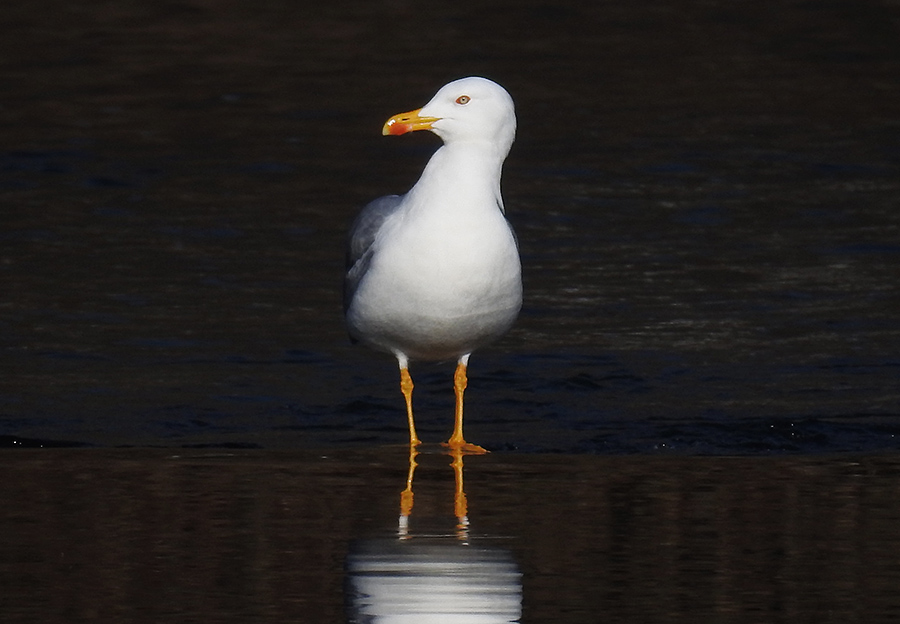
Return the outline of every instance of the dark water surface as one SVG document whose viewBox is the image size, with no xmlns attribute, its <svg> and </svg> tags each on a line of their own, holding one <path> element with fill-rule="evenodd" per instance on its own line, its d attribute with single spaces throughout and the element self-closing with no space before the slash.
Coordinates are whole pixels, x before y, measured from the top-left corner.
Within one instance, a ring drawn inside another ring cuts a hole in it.
<svg viewBox="0 0 900 624">
<path fill-rule="evenodd" d="M 0 606 L 7 622 L 339 622 L 367 607 L 353 588 L 368 569 L 370 586 L 382 581 L 382 590 L 369 592 L 384 605 L 391 586 L 418 590 L 401 594 L 404 604 L 441 600 L 437 591 L 427 591 L 410 571 L 439 565 L 444 580 L 465 578 L 467 593 L 453 605 L 460 611 L 492 592 L 494 610 L 521 611 L 523 622 L 885 622 L 900 618 L 898 456 L 733 458 L 504 454 L 464 458 L 468 526 L 461 532 L 454 512 L 454 476 L 447 456 L 426 452 L 418 457 L 412 512 L 402 540 L 397 526 L 401 492 L 406 478 L 406 452 L 399 446 L 364 452 L 335 449 L 327 454 L 276 451 L 28 450 L 0 457 L 0 493 L 7 504 L 0 523 L 5 538 L 0 541 Z M 373 566 L 402 565 L 385 579 Z"/>
<path fill-rule="evenodd" d="M 506 205 L 521 244 L 527 297 L 520 322 L 506 338 L 471 358 L 466 437 L 498 453 L 466 462 L 474 558 L 475 565 L 519 567 L 524 621 L 895 621 L 897 614 L 897 466 L 900 426 L 900 6 L 893 0 L 614 3 L 466 2 L 421 7 L 399 2 L 251 3 L 228 0 L 86 3 L 39 0 L 5 7 L 0 32 L 0 446 L 46 448 L 3 455 L 6 512 L 0 513 L 3 586 L 1 609 L 15 621 L 311 621 L 342 621 L 346 570 L 396 564 L 396 512 L 407 459 L 386 449 L 405 441 L 406 427 L 393 359 L 348 345 L 339 310 L 345 230 L 360 206 L 374 197 L 408 189 L 438 142 L 433 136 L 380 137 L 386 117 L 422 105 L 440 85 L 461 75 L 485 75 L 505 85 L 517 103 L 520 132 L 503 174 Z M 449 543 L 423 545 L 423 584 L 439 562 L 459 562 L 448 457 L 431 453 L 418 469 L 416 513 L 427 519 L 450 513 Z M 429 443 L 446 439 L 452 425 L 451 366 L 413 367 L 420 434 Z M 516 586 L 507 583 L 495 591 L 515 600 Z"/>
<path fill-rule="evenodd" d="M 385 117 L 424 103 L 446 79 L 484 73 L 505 85 L 518 102 L 519 134 L 503 178 L 508 210 L 521 242 L 527 290 L 522 319 L 508 338 L 472 358 L 469 421 L 473 438 L 490 448 L 538 451 L 737 453 L 895 449 L 900 431 L 900 218 L 900 10 L 893 2 L 615 3 L 457 3 L 425 16 L 401 4 L 339 3 L 307 10 L 290 3 L 190 2 L 80 6 L 50 0 L 7 10 L 7 32 L 0 43 L 4 134 L 0 165 L 3 204 L 0 254 L 3 434 L 18 439 L 95 445 L 226 444 L 292 447 L 336 442 L 400 442 L 404 428 L 393 360 L 348 345 L 338 302 L 345 230 L 360 205 L 376 196 L 409 188 L 437 141 L 433 136 L 381 137 Z M 436 441 L 449 429 L 449 369 L 415 366 L 422 429 Z"/>
</svg>

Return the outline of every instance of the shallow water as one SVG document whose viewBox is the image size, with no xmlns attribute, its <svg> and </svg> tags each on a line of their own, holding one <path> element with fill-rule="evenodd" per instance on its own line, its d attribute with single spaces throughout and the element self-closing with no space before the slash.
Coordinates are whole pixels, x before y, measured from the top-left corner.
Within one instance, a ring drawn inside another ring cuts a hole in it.
<svg viewBox="0 0 900 624">
<path fill-rule="evenodd" d="M 464 457 L 465 526 L 460 526 L 451 459 L 431 448 L 418 455 L 411 512 L 403 529 L 398 521 L 407 472 L 407 451 L 399 446 L 366 450 L 332 449 L 326 452 L 118 450 L 28 450 L 2 456 L 2 500 L 17 502 L 3 513 L 0 549 L 4 621 L 336 622 L 378 609 L 383 617 L 415 607 L 421 614 L 448 608 L 485 614 L 487 604 L 498 618 L 521 611 L 523 622 L 697 622 L 894 621 L 900 613 L 897 479 L 900 469 L 896 456 L 725 458 L 510 454 Z"/>
<path fill-rule="evenodd" d="M 519 134 L 504 170 L 504 199 L 521 245 L 527 301 L 510 335 L 471 358 L 466 437 L 496 452 L 465 459 L 471 541 L 491 561 L 512 562 L 522 572 L 522 621 L 892 621 L 896 618 L 895 455 L 900 437 L 900 218 L 900 9 L 894 1 L 622 3 L 457 2 L 423 12 L 398 3 L 336 2 L 326 6 L 198 0 L 89 6 L 47 0 L 7 8 L 0 46 L 0 194 L 0 446 L 23 449 L 3 455 L 5 499 L 24 502 L 1 513 L 4 588 L 1 607 L 14 621 L 133 620 L 344 620 L 346 565 L 357 544 L 393 557 L 400 496 L 407 468 L 403 406 L 392 358 L 350 346 L 340 316 L 343 237 L 358 208 L 373 197 L 409 188 L 437 143 L 432 136 L 381 137 L 385 118 L 423 104 L 441 84 L 463 75 L 482 74 L 503 83 L 517 103 Z M 420 457 L 411 527 L 459 546 L 449 459 L 433 450 Z M 430 444 L 446 439 L 452 426 L 452 365 L 415 365 L 418 433 Z"/>
</svg>

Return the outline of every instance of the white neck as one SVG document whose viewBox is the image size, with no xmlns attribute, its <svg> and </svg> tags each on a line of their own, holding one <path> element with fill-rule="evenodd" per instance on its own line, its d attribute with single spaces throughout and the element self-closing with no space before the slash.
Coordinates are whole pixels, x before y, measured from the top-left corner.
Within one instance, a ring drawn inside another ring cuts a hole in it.
<svg viewBox="0 0 900 624">
<path fill-rule="evenodd" d="M 443 146 L 432 156 L 415 186 L 409 191 L 408 198 L 413 209 L 446 210 L 456 214 L 469 209 L 482 209 L 486 205 L 496 205 L 503 209 L 500 187 L 500 179 L 505 153 L 499 153 L 494 146 L 486 142 L 455 143 Z M 419 196 L 432 198 L 428 203 L 415 201 Z"/>
</svg>

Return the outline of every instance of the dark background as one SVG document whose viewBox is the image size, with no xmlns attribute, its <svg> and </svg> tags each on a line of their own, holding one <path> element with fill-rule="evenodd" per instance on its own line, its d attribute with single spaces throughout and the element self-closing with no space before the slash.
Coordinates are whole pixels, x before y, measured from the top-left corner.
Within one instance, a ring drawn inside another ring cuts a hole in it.
<svg viewBox="0 0 900 624">
<path fill-rule="evenodd" d="M 348 344 L 339 301 L 345 231 L 359 208 L 374 197 L 409 189 L 439 141 L 430 134 L 382 138 L 379 128 L 390 115 L 423 105 L 444 82 L 482 74 L 506 86 L 516 103 L 520 131 L 503 173 L 505 202 L 521 243 L 526 295 L 522 318 L 506 338 L 472 356 L 467 397 L 467 437 L 495 452 L 464 459 L 470 542 L 504 549 L 522 572 L 523 622 L 896 622 L 899 615 L 897 445 L 900 438 L 900 231 L 900 6 L 895 0 L 578 2 L 249 2 L 236 0 L 77 2 L 38 0 L 3 7 L 0 30 L 0 445 L 0 606 L 4 622 L 345 622 L 345 566 L 352 543 L 397 535 L 400 494 L 408 476 L 405 414 L 392 358 Z M 418 433 L 427 441 L 416 472 L 410 543 L 429 533 L 458 547 L 454 474 L 437 444 L 452 427 L 452 364 L 414 366 Z"/>
<path fill-rule="evenodd" d="M 431 136 L 381 138 L 379 128 L 389 115 L 420 106 L 447 80 L 483 74 L 505 85 L 517 102 L 520 131 L 503 176 L 506 204 L 521 243 L 527 293 L 522 318 L 509 337 L 473 356 L 468 401 L 471 436 L 489 448 L 551 451 L 737 453 L 895 449 L 900 428 L 900 326 L 898 202 L 900 179 L 900 9 L 890 1 L 577 3 L 505 2 L 432 4 L 340 2 L 307 8 L 291 2 L 216 2 L 27 3 L 6 8 L 0 45 L 0 187 L 3 199 L 0 227 L 0 429 L 6 444 L 318 446 L 325 443 L 402 442 L 406 425 L 391 358 L 348 346 L 339 303 L 345 230 L 360 206 L 374 197 L 410 188 L 438 140 Z M 450 368 L 415 365 L 417 413 L 428 439 L 442 439 L 451 426 Z"/>
</svg>

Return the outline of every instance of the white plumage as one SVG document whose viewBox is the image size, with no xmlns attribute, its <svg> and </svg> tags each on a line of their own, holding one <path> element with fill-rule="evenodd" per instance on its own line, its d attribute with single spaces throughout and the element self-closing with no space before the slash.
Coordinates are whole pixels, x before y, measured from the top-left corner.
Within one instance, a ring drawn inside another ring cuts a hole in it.
<svg viewBox="0 0 900 624">
<path fill-rule="evenodd" d="M 407 401 L 411 444 L 418 444 L 413 423 L 411 401 L 412 383 L 407 372 L 409 359 L 435 360 L 456 359 L 457 423 L 449 445 L 476 452 L 484 449 L 465 443 L 462 434 L 462 400 L 467 362 L 471 352 L 504 334 L 517 318 L 522 299 L 521 270 L 515 235 L 505 217 L 500 188 L 501 168 L 514 139 L 516 123 L 512 99 L 502 87 L 484 78 L 469 77 L 444 85 L 427 105 L 418 110 L 394 116 L 384 125 L 384 135 L 427 129 L 441 137 L 444 143 L 431 158 L 417 183 L 405 195 L 380 197 L 365 207 L 351 228 L 345 289 L 346 320 L 351 337 L 371 347 L 396 355 L 401 371 L 401 386 Z"/>
</svg>

